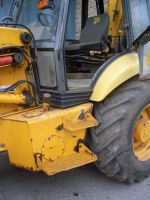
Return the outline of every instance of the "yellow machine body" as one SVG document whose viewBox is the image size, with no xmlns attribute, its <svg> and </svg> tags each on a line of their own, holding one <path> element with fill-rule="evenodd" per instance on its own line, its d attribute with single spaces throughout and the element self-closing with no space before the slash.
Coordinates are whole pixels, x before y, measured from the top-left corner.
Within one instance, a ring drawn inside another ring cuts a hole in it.
<svg viewBox="0 0 150 200">
<path fill-rule="evenodd" d="M 44 170 L 48 175 L 52 175 L 61 171 L 65 171 L 97 160 L 97 157 L 84 144 L 88 128 L 99 125 L 97 121 L 92 115 L 93 105 L 91 102 L 64 109 L 50 106 L 46 101 L 43 105 L 37 106 L 33 103 L 27 107 L 26 102 L 26 97 L 23 91 L 27 91 L 32 96 L 33 92 L 32 88 L 27 83 L 23 83 L 10 92 L 0 92 L 0 152 L 8 151 L 10 163 L 16 166 L 26 169 L 34 171 Z M 105 69 L 98 79 L 93 90 L 90 100 L 97 102 L 102 101 L 107 95 L 121 84 L 132 77 L 139 73 L 139 62 L 137 54 L 130 52 L 119 57 L 106 67 Z M 26 72 L 27 67 L 32 69 L 30 57 L 23 53 L 24 59 L 19 65 L 11 66 L 13 65 L 0 66 L 0 88 L 6 88 L 14 84 L 19 80 L 28 80 L 35 84 L 31 76 L 32 73 L 28 74 Z M 30 56 L 30 48 L 32 42 L 26 44 L 22 42 L 20 37 L 21 33 L 26 32 L 24 29 L 0 27 L 0 48 L 11 47 L 22 47 Z M 118 32 L 122 23 L 122 12 L 121 1 L 119 1 L 117 9 L 120 11 L 114 16 L 115 1 L 113 1 L 108 4 L 107 11 L 110 15 L 110 21 L 109 34 L 116 36 L 124 34 Z M 9 54 L 4 52 L 1 56 L 11 55 L 14 53 L 10 51 Z M 114 38 L 111 45 L 115 46 L 116 42 Z"/>
<path fill-rule="evenodd" d="M 3 117 L 1 121 L 2 132 L 4 132 L 4 143 L 8 152 L 10 162 L 14 165 L 30 170 L 36 171 L 41 169 L 45 170 L 44 165 L 54 165 L 49 169 L 52 171 L 45 171 L 50 175 L 58 172 L 57 163 L 59 163 L 59 171 L 64 171 L 68 169 L 68 163 L 66 166 L 66 162 L 70 162 L 69 167 L 73 168 L 96 160 L 96 156 L 91 152 L 83 145 L 85 137 L 87 127 L 97 126 L 97 122 L 91 115 L 91 113 L 93 106 L 90 102 L 82 105 L 66 109 L 58 109 L 51 107 L 49 112 L 43 112 L 43 108 L 34 109 Z M 36 164 L 38 158 L 39 159 L 40 165 Z M 70 159 L 66 159 L 64 163 L 64 159 L 69 156 Z M 80 148 L 84 150 L 80 152 Z M 56 161 L 56 166 L 54 166 Z M 80 158 L 80 154 L 82 155 Z"/>
</svg>

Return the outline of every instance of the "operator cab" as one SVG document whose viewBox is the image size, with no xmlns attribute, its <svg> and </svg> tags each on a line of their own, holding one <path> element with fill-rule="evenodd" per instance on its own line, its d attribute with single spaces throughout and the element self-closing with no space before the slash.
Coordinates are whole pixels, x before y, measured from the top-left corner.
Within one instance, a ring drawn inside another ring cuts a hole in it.
<svg viewBox="0 0 150 200">
<path fill-rule="evenodd" d="M 66 84 L 65 85 L 67 90 L 83 90 L 86 88 L 91 88 L 94 79 L 92 79 L 96 72 L 101 66 L 105 62 L 107 53 L 109 50 L 110 40 L 108 39 L 109 17 L 108 13 L 98 13 L 96 2 L 92 0 L 83 2 L 77 0 L 71 1 L 67 1 L 63 4 L 61 0 L 50 1 L 53 7 L 40 7 L 44 1 L 39 1 L 38 6 L 39 9 L 32 9 L 35 7 L 37 0 L 31 1 L 25 0 L 20 16 L 19 23 L 25 24 L 32 32 L 34 36 L 36 43 L 37 51 L 38 49 L 37 65 L 39 81 L 39 86 L 42 90 L 50 88 L 51 89 L 57 89 L 59 80 L 57 68 L 56 49 L 63 48 L 64 61 L 62 60 L 61 74 L 64 74 Z M 62 47 L 58 47 L 57 45 L 63 45 Z M 83 15 L 87 15 L 86 19 Z M 83 24 L 83 17 L 85 22 Z M 63 14 L 63 9 L 65 10 Z"/>
<path fill-rule="evenodd" d="M 112 22 L 112 17 L 109 16 L 106 11 L 109 7 L 103 5 L 103 0 L 87 0 L 83 1 L 79 0 L 51 0 L 47 1 L 43 0 L 38 1 L 36 0 L 19 0 L 20 10 L 16 15 L 19 18 L 14 22 L 17 23 L 22 24 L 32 31 L 36 46 L 32 45 L 31 48 L 31 55 L 35 60 L 33 68 L 35 81 L 39 94 L 47 92 L 52 94 L 52 99 L 51 104 L 60 107 L 67 107 L 89 101 L 91 95 L 93 91 L 94 84 L 95 84 L 99 75 L 103 70 L 103 66 L 109 58 L 113 57 L 117 52 L 114 47 L 117 42 L 116 38 L 123 36 L 116 36 L 118 30 L 110 29 L 110 22 Z M 119 22 L 114 21 L 114 23 L 118 23 L 117 26 L 123 22 L 122 17 L 122 12 L 120 12 L 118 20 Z M 119 2 L 120 7 L 123 6 Z M 36 54 L 36 48 L 37 50 L 37 57 Z"/>
</svg>

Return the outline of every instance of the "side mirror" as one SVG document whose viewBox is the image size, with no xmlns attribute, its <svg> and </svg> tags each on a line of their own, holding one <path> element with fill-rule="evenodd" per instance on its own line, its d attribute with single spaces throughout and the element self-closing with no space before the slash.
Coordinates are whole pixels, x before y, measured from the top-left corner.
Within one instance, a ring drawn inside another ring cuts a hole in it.
<svg viewBox="0 0 150 200">
<path fill-rule="evenodd" d="M 52 10 L 55 8 L 54 0 L 39 0 L 37 3 L 37 9 L 39 10 L 43 10 L 48 8 Z"/>
</svg>

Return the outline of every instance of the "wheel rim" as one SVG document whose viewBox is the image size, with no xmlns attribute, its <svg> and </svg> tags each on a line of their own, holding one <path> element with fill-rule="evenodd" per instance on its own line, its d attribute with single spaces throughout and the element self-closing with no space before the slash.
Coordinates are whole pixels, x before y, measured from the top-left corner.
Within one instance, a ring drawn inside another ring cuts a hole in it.
<svg viewBox="0 0 150 200">
<path fill-rule="evenodd" d="M 140 114 L 136 123 L 134 130 L 132 145 L 133 151 L 136 158 L 140 161 L 146 161 L 150 159 L 150 105 L 149 105 L 145 107 Z"/>
</svg>

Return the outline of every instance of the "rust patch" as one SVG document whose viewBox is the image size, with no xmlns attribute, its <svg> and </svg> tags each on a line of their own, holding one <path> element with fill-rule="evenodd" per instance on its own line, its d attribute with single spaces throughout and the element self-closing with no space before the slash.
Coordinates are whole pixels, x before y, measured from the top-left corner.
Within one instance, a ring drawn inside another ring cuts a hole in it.
<svg viewBox="0 0 150 200">
<path fill-rule="evenodd" d="M 150 148 L 150 146 L 148 146 L 146 150 L 149 150 Z"/>
<path fill-rule="evenodd" d="M 93 107 L 93 105 L 91 105 L 91 106 L 87 111 L 85 110 L 83 109 L 85 108 L 81 109 L 81 110 L 78 116 L 77 115 L 77 120 L 85 120 L 85 114 L 92 113 Z"/>
<path fill-rule="evenodd" d="M 74 148 L 74 151 L 78 153 L 79 153 L 80 144 L 85 142 L 84 141 L 83 139 L 79 139 L 77 142 L 77 144 Z"/>
<path fill-rule="evenodd" d="M 142 119 L 143 117 L 141 114 L 139 118 Z"/>
<path fill-rule="evenodd" d="M 94 154 L 93 153 L 86 150 L 85 149 L 85 153 L 92 156 L 93 158 Z"/>
<path fill-rule="evenodd" d="M 81 109 L 81 111 L 78 116 L 77 119 L 77 120 L 81 120 L 85 119 L 85 116 L 84 109 Z"/>
<path fill-rule="evenodd" d="M 30 171 L 37 171 L 32 169 L 34 168 L 32 167 L 27 167 L 19 165 L 16 164 L 11 162 L 11 164 L 17 167 Z"/>
</svg>

